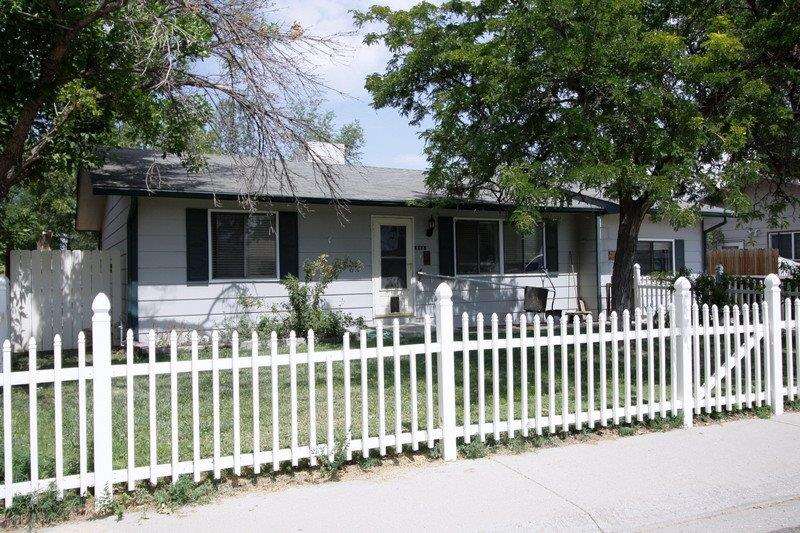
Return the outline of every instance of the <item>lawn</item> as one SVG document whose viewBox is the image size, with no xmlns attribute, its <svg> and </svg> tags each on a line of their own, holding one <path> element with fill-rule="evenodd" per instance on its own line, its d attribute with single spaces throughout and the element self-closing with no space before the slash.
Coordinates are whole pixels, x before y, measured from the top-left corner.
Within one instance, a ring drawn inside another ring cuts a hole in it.
<svg viewBox="0 0 800 533">
<path fill-rule="evenodd" d="M 14 479 L 20 481 L 29 479 L 28 386 L 15 386 L 12 391 Z M 38 386 L 39 478 L 54 477 L 54 398 L 52 383 Z M 66 382 L 63 386 L 63 439 L 65 474 L 78 474 L 78 419 L 77 382 Z M 134 383 L 134 409 L 135 459 L 137 467 L 149 464 L 148 376 L 138 376 Z M 169 374 L 157 376 L 156 382 L 157 456 L 160 463 L 169 463 L 171 454 L 170 415 L 170 378 Z M 127 467 L 126 420 L 126 378 L 115 378 L 112 384 L 113 403 L 114 469 Z M 178 374 L 179 460 L 190 460 L 192 456 L 191 374 Z M 220 403 L 221 452 L 223 456 L 233 454 L 233 416 L 232 371 L 221 369 L 219 381 Z M 208 371 L 199 373 L 200 401 L 200 437 L 201 457 L 211 457 L 213 452 L 212 417 L 212 375 Z M 252 384 L 251 369 L 240 369 L 241 452 L 252 452 Z M 281 366 L 278 373 L 279 439 L 281 447 L 289 447 L 291 438 L 290 379 L 288 366 Z M 259 372 L 261 446 L 265 451 L 272 448 L 272 436 L 270 368 L 262 367 Z M 307 444 L 309 431 L 308 366 L 303 363 L 297 365 L 298 430 L 300 446 Z M 325 443 L 327 434 L 327 409 L 325 364 L 317 364 L 315 373 L 317 442 Z M 352 439 L 361 437 L 361 361 L 350 362 L 351 385 Z M 344 390 L 343 363 L 333 364 L 333 412 L 337 436 L 344 432 Z M 378 363 L 373 358 L 367 368 L 370 437 L 378 435 Z M 393 435 L 395 424 L 394 359 L 388 356 L 385 361 L 386 434 Z M 401 420 L 404 431 L 411 427 L 409 357 L 401 357 Z M 418 428 L 426 429 L 425 355 L 416 357 L 416 386 L 418 397 Z M 486 350 L 484 357 L 485 419 L 491 422 L 494 399 L 492 392 L 493 375 L 491 350 Z M 471 423 L 478 422 L 478 357 L 476 352 L 470 352 L 470 373 Z M 507 411 L 506 366 L 505 351 L 500 349 L 499 388 L 500 419 L 505 420 Z M 459 351 L 456 355 L 456 398 L 458 423 L 463 421 L 463 359 Z M 520 381 L 521 359 L 517 350 L 513 356 L 515 414 L 520 417 L 522 393 Z M 529 417 L 534 417 L 534 364 L 533 349 L 529 349 L 528 362 Z M 542 414 L 547 415 L 549 405 L 547 356 L 542 350 Z M 87 384 L 87 434 L 89 472 L 92 464 L 91 380 Z M 560 348 L 555 346 L 556 365 L 555 384 L 557 413 L 561 412 Z M 595 407 L 600 406 L 599 349 L 595 346 Z M 569 410 L 574 411 L 574 357 L 570 351 Z M 619 350 L 620 399 L 625 402 L 623 351 Z M 587 380 L 586 353 L 583 349 L 583 410 L 587 407 Z M 612 390 L 611 352 L 609 346 L 607 397 L 610 406 Z M 643 360 L 644 394 L 647 398 L 647 356 Z M 659 396 L 658 379 L 658 348 L 655 352 L 656 400 Z M 27 358 L 23 355 L 14 361 L 17 369 L 26 369 Z M 76 365 L 74 354 L 67 354 L 64 367 Z M 433 391 L 436 395 L 435 353 L 432 358 Z M 52 361 L 42 356 L 39 368 L 52 367 Z M 211 348 L 203 347 L 199 358 L 211 358 Z M 124 363 L 124 352 L 114 352 L 115 363 Z M 190 356 L 188 349 L 180 349 L 179 359 L 188 360 Z M 333 349 L 339 346 L 318 344 L 317 350 Z M 635 357 L 631 357 L 631 375 L 636 376 Z M 230 357 L 230 349 L 220 349 L 220 357 Z M 632 405 L 637 403 L 635 382 L 632 388 Z M 136 362 L 146 362 L 147 354 L 139 353 Z M 168 360 L 168 353 L 159 352 L 158 360 Z M 241 355 L 248 356 L 247 343 L 243 343 Z M 404 338 L 403 343 L 417 343 L 419 339 Z M 438 402 L 433 398 L 434 412 Z M 267 353 L 262 345 L 261 353 Z"/>
</svg>

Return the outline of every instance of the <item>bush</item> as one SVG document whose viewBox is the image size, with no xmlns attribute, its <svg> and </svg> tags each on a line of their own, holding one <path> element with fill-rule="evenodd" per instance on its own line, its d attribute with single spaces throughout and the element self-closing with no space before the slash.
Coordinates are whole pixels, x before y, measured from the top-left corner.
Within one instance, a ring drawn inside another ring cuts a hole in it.
<svg viewBox="0 0 800 533">
<path fill-rule="evenodd" d="M 339 340 L 347 328 L 354 325 L 364 327 L 363 319 L 355 319 L 349 315 L 329 308 L 325 304 L 322 298 L 330 283 L 336 280 L 346 271 L 354 272 L 363 268 L 362 262 L 348 258 L 341 258 L 330 261 L 328 254 L 322 254 L 314 260 L 305 262 L 303 269 L 305 282 L 291 275 L 285 277 L 281 282 L 289 294 L 289 302 L 273 309 L 274 313 L 285 315 L 284 319 L 277 319 L 273 317 L 264 317 L 259 324 L 259 330 L 266 332 L 276 331 L 281 337 L 293 329 L 302 336 L 310 329 L 314 331 L 318 339 L 325 340 Z"/>
</svg>

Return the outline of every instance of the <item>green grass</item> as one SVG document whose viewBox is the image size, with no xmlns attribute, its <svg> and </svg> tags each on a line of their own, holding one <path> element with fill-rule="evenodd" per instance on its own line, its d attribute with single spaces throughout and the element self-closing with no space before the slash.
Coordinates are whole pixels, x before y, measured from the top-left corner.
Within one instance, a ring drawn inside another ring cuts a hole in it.
<svg viewBox="0 0 800 533">
<path fill-rule="evenodd" d="M 350 362 L 352 426 L 344 429 L 344 368 L 341 362 L 333 364 L 333 411 L 337 446 L 345 439 L 359 439 L 361 435 L 361 364 L 358 360 Z M 13 475 L 15 481 L 29 480 L 28 386 L 14 386 L 12 393 Z M 39 477 L 54 477 L 54 397 L 52 384 L 41 384 L 37 388 L 39 464 Z M 77 382 L 63 384 L 63 439 L 65 474 L 78 474 L 78 421 Z M 136 466 L 149 465 L 148 376 L 139 376 L 134 379 L 134 455 Z M 170 377 L 167 373 L 156 378 L 156 453 L 159 464 L 171 461 L 170 409 Z M 115 378 L 112 383 L 112 419 L 114 469 L 127 467 L 125 378 Z M 178 375 L 178 434 L 179 460 L 192 460 L 191 374 L 183 373 Z M 199 374 L 200 400 L 200 455 L 205 459 L 213 454 L 211 372 L 205 371 Z M 232 374 L 230 370 L 220 370 L 220 405 L 221 455 L 233 454 Z M 252 384 L 251 369 L 239 370 L 240 389 L 241 453 L 252 452 Z M 279 421 L 279 443 L 283 449 L 291 444 L 290 371 L 288 366 L 281 366 L 278 375 Z M 272 422 L 270 368 L 261 368 L 259 372 L 260 422 L 261 449 L 270 450 L 272 446 Z M 308 366 L 302 363 L 297 365 L 298 441 L 301 446 L 309 442 Z M 327 428 L 326 377 L 324 363 L 315 367 L 316 411 L 315 425 L 318 445 L 326 442 Z M 373 358 L 367 366 L 369 429 L 370 436 L 378 435 L 378 364 Z M 411 397 L 409 357 L 401 357 L 401 426 L 406 433 L 411 427 Z M 390 357 L 385 359 L 386 435 L 394 434 L 395 418 L 394 360 Z M 426 429 L 425 356 L 416 356 L 418 409 L 417 423 L 420 430 Z M 476 352 L 470 352 L 470 423 L 478 423 L 478 358 Z M 492 360 L 490 349 L 484 354 L 485 392 L 485 421 L 493 421 Z M 508 401 L 506 355 L 501 349 L 498 368 L 500 419 L 506 419 Z M 456 353 L 456 403 L 458 425 L 463 423 L 463 369 L 461 353 Z M 523 390 L 520 383 L 521 363 L 518 349 L 513 357 L 515 416 L 520 418 Z M 92 471 L 92 385 L 90 379 L 87 383 L 87 423 L 88 469 Z M 560 348 L 555 346 L 555 414 L 562 412 Z M 547 416 L 549 411 L 547 350 L 542 349 L 542 415 Z M 534 418 L 534 356 L 531 348 L 528 352 L 528 380 L 529 417 Z M 582 353 L 582 411 L 588 408 L 586 348 Z M 595 381 L 595 409 L 600 407 L 599 348 L 595 347 L 594 371 Z M 568 410 L 574 412 L 574 355 L 570 353 Z M 435 353 L 431 359 L 433 383 L 433 420 L 438 418 Z M 607 355 L 607 405 L 611 405 L 613 386 L 610 348 Z M 642 358 L 643 391 L 645 405 L 649 396 L 647 356 Z M 619 350 L 620 402 L 625 399 L 623 350 Z M 647 422 L 655 429 L 673 427 L 672 418 L 662 419 Z M 655 349 L 655 399 L 660 397 L 657 343 Z M 15 370 L 26 370 L 28 357 L 22 354 L 14 358 Z M 636 417 L 637 389 L 634 382 L 631 388 L 632 410 Z M 65 354 L 64 367 L 77 365 L 75 354 Z M 52 367 L 52 362 L 43 354 L 38 368 Z M 636 380 L 636 357 L 631 357 L 631 377 Z M 181 347 L 179 360 L 189 360 L 189 350 Z M 124 353 L 115 351 L 114 363 L 124 363 Z M 210 347 L 200 349 L 200 358 L 210 358 Z M 339 347 L 318 343 L 317 351 Z M 669 365 L 667 361 L 666 394 L 669 399 Z M 419 338 L 404 338 L 404 344 L 421 342 Z M 136 362 L 146 362 L 147 355 L 139 352 Z M 248 357 L 247 343 L 243 343 L 241 356 Z M 221 349 L 220 357 L 230 357 L 229 349 Z M 158 360 L 168 360 L 168 353 L 159 352 Z"/>
</svg>

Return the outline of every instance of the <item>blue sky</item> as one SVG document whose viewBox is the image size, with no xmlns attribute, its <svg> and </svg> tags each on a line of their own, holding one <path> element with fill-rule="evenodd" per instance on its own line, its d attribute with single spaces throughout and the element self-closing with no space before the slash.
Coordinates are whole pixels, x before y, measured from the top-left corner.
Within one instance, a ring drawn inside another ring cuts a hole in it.
<svg viewBox="0 0 800 533">
<path fill-rule="evenodd" d="M 394 109 L 375 110 L 370 105 L 371 98 L 364 88 L 364 79 L 370 72 L 383 72 L 389 53 L 383 46 L 366 47 L 362 44 L 363 32 L 353 34 L 355 29 L 350 9 L 364 10 L 376 2 L 396 8 L 407 8 L 419 0 L 277 0 L 274 16 L 289 25 L 296 21 L 309 32 L 319 35 L 340 35 L 337 39 L 342 45 L 342 56 L 334 62 L 322 57 L 317 60 L 319 76 L 328 85 L 347 96 L 342 96 L 332 92 L 326 96 L 325 107 L 336 113 L 338 123 L 345 123 L 358 118 L 365 131 L 366 143 L 362 158 L 363 164 L 404 168 L 423 169 L 428 165 L 422 152 L 423 145 L 418 136 L 418 129 L 409 126 L 407 119 Z"/>
</svg>

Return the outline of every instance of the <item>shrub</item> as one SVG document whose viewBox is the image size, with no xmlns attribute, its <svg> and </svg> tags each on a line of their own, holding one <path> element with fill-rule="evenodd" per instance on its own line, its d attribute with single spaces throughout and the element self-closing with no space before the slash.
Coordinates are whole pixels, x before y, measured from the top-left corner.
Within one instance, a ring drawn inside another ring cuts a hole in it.
<svg viewBox="0 0 800 533">
<path fill-rule="evenodd" d="M 322 298 L 329 285 L 336 280 L 346 271 L 354 272 L 363 268 L 362 262 L 348 258 L 340 258 L 330 261 L 328 254 L 322 254 L 315 259 L 303 264 L 304 281 L 290 275 L 285 277 L 281 282 L 289 294 L 289 302 L 272 310 L 286 316 L 280 321 L 272 317 L 264 317 L 259 325 L 261 331 L 276 331 L 281 337 L 292 329 L 302 335 L 310 329 L 314 331 L 317 338 L 325 340 L 338 340 L 348 327 L 355 325 L 363 327 L 363 319 L 355 319 L 349 315 L 326 307 Z"/>
<path fill-rule="evenodd" d="M 485 457 L 488 453 L 488 449 L 484 443 L 478 440 L 474 440 L 469 443 L 462 444 L 459 448 L 462 455 L 467 459 L 477 459 Z"/>
</svg>

